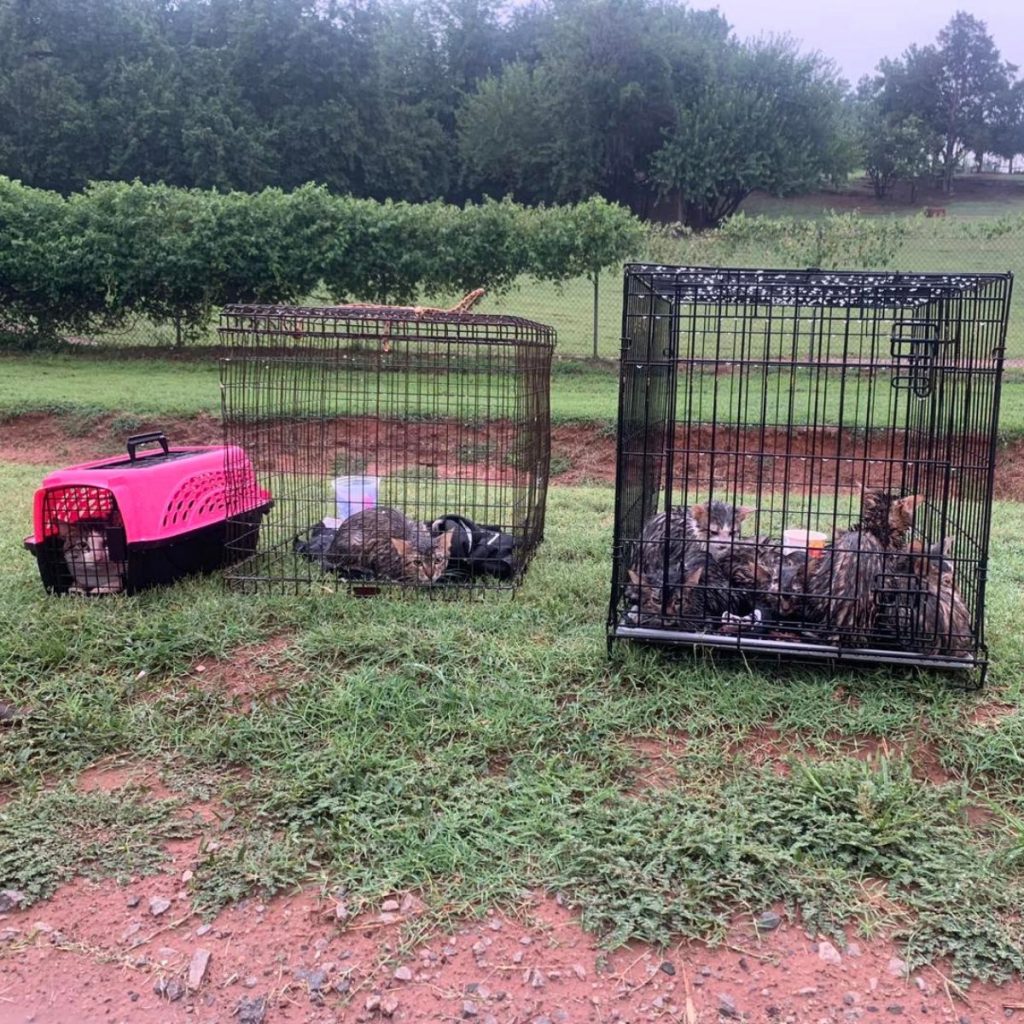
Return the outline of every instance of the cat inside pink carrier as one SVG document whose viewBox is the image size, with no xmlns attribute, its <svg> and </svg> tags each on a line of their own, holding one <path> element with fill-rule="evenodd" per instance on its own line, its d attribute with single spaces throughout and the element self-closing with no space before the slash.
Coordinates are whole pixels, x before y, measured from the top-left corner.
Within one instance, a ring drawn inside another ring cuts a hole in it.
<svg viewBox="0 0 1024 1024">
<path fill-rule="evenodd" d="M 259 486 L 246 453 L 238 446 L 171 447 L 162 432 L 130 436 L 126 455 L 84 463 L 48 474 L 34 496 L 34 533 L 24 544 L 36 557 L 43 584 L 49 592 L 95 596 L 136 591 L 171 582 L 189 574 L 212 571 L 255 550 L 262 518 L 272 505 L 269 493 Z M 139 451 L 152 443 L 160 447 Z"/>
</svg>

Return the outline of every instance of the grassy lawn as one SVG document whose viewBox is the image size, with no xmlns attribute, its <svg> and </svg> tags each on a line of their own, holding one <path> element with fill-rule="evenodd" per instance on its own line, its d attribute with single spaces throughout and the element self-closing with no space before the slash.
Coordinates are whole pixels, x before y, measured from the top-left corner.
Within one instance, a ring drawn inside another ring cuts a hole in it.
<svg viewBox="0 0 1024 1024">
<path fill-rule="evenodd" d="M 624 645 L 607 661 L 604 644 L 612 490 L 560 489 L 552 493 L 546 542 L 517 598 L 460 603 L 339 597 L 249 598 L 229 593 L 213 578 L 135 597 L 88 601 L 48 598 L 21 543 L 40 467 L 0 466 L 0 699 L 28 712 L 22 724 L 5 729 L 0 757 L 0 882 L 42 899 L 75 872 L 122 875 L 157 867 L 162 840 L 199 829 L 212 839 L 188 887 L 205 914 L 250 892 L 270 893 L 305 882 L 346 889 L 353 910 L 402 888 L 422 891 L 437 920 L 542 887 L 558 891 L 614 944 L 636 937 L 661 943 L 678 934 L 720 938 L 735 911 L 756 913 L 779 900 L 827 932 L 852 919 L 866 935 L 895 929 L 914 963 L 949 953 L 959 976 L 1001 976 L 1024 965 L 1018 914 L 1024 892 L 1024 727 L 1019 592 L 1024 576 L 1024 509 L 1012 504 L 996 510 L 990 613 L 993 664 L 989 688 L 979 696 L 956 692 L 934 676 L 783 668 L 678 656 Z M 85 768 L 108 755 L 152 765 L 174 792 L 156 805 L 134 790 L 77 795 L 74 781 Z M 642 750 L 664 742 L 670 767 L 651 785 Z M 214 800 L 223 816 L 205 825 L 183 813 L 185 800 Z M 776 735 L 776 755 L 762 764 L 746 754 L 750 741 Z M 225 686 L 232 660 L 241 674 Z"/>
</svg>

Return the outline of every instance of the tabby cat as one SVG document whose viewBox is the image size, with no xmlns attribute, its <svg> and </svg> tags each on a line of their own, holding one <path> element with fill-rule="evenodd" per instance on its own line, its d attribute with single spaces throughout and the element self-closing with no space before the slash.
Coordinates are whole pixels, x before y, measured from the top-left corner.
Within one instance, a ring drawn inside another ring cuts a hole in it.
<svg viewBox="0 0 1024 1024">
<path fill-rule="evenodd" d="M 907 534 L 913 525 L 915 507 L 925 499 L 920 495 L 897 497 L 885 490 L 868 490 L 863 493 L 860 520 L 848 530 L 841 533 L 816 561 L 806 576 L 806 598 L 803 605 L 807 621 L 825 621 L 833 632 L 828 638 L 833 642 L 843 639 L 864 642 L 876 627 L 878 614 L 877 589 L 891 561 L 887 553 L 905 550 Z"/>
<path fill-rule="evenodd" d="M 368 572 L 379 578 L 419 584 L 432 584 L 440 580 L 447 570 L 452 539 L 451 530 L 435 536 L 425 524 L 413 521 L 397 510 L 390 508 L 374 508 L 361 511 L 345 520 L 338 528 L 326 556 L 332 566 L 342 571 Z"/>
<path fill-rule="evenodd" d="M 120 592 L 124 585 L 125 563 L 112 558 L 107 541 L 107 531 L 117 525 L 108 519 L 98 520 L 82 520 L 71 523 L 61 521 L 57 523 L 59 536 L 62 542 L 64 560 L 74 581 L 67 591 L 74 594 L 107 594 Z"/>
<path fill-rule="evenodd" d="M 657 513 L 648 520 L 642 531 L 638 563 L 629 570 L 630 583 L 625 595 L 641 617 L 689 618 L 700 619 L 734 609 L 739 598 L 729 592 L 733 584 L 733 576 L 738 574 L 737 585 L 744 585 L 743 566 L 753 558 L 748 545 L 736 545 L 744 520 L 752 510 L 718 501 L 689 506 L 676 506 L 668 512 Z"/>
<path fill-rule="evenodd" d="M 942 542 L 927 548 L 919 542 L 912 543 L 907 561 L 911 573 L 917 578 L 917 603 L 908 602 L 909 607 L 902 613 L 908 617 L 906 625 L 910 628 L 900 636 L 915 648 L 929 654 L 968 656 L 973 650 L 973 637 L 969 612 L 955 584 L 953 566 L 950 558 L 952 538 L 947 538 Z"/>
</svg>

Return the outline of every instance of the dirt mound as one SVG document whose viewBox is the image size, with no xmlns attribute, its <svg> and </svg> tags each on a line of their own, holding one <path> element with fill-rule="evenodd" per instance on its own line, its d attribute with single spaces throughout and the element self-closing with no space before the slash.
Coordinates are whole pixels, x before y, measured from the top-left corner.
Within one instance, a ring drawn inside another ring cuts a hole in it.
<svg viewBox="0 0 1024 1024">
<path fill-rule="evenodd" d="M 687 432 L 679 428 L 675 442 L 678 474 L 712 479 L 719 489 L 813 492 L 885 483 L 898 445 L 886 436 L 841 439 L 834 428 L 782 430 L 694 427 Z M 84 425 L 73 418 L 28 413 L 0 423 L 0 461 L 47 466 L 59 466 L 124 452 L 124 435 L 117 429 L 118 416 L 92 417 Z M 613 428 L 597 423 L 555 424 L 552 429 L 552 479 L 560 484 L 614 483 L 617 446 Z M 387 451 L 438 451 L 452 432 L 451 424 L 342 419 L 328 426 L 326 435 L 338 437 L 341 449 L 347 433 L 354 431 L 380 439 Z M 221 422 L 206 413 L 191 417 L 140 421 L 136 432 L 163 429 L 173 443 L 197 445 L 222 443 Z M 515 474 L 511 467 L 495 466 L 484 436 L 460 431 L 461 451 L 457 462 L 437 467 L 441 475 L 474 477 Z M 994 487 L 997 500 L 1024 501 L 1024 439 L 1000 448 Z M 288 469 L 286 453 L 279 468 Z"/>
</svg>

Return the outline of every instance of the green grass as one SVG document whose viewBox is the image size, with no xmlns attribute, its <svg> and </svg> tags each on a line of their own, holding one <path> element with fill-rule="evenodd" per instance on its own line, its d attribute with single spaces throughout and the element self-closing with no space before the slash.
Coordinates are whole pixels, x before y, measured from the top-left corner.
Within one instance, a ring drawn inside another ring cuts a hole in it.
<svg viewBox="0 0 1024 1024">
<path fill-rule="evenodd" d="M 99 417 L 114 409 L 129 422 L 139 417 L 189 417 L 201 413 L 219 416 L 221 407 L 219 368 L 213 364 L 154 357 L 143 360 L 61 354 L 0 355 L 0 417 L 40 411 L 60 415 Z M 618 379 L 608 368 L 572 362 L 556 366 L 552 380 L 552 417 L 556 422 L 615 419 L 617 406 Z M 446 403 L 425 393 L 419 401 L 430 412 L 448 407 Z M 465 402 L 459 413 L 473 414 Z"/>
<path fill-rule="evenodd" d="M 195 580 L 133 598 L 57 599 L 43 594 L 31 557 L 20 549 L 40 468 L 0 465 L 0 698 L 28 712 L 22 724 L 5 728 L 0 753 L 0 888 L 13 883 L 40 899 L 71 874 L 154 870 L 169 830 L 198 829 L 220 843 L 198 863 L 191 886 L 194 903 L 204 914 L 252 892 L 275 892 L 305 881 L 346 892 L 353 911 L 402 889 L 422 892 L 435 920 L 516 899 L 538 886 L 561 892 L 612 945 L 637 937 L 661 944 L 677 934 L 721 938 L 735 912 L 756 913 L 778 900 L 827 933 L 852 920 L 866 933 L 892 928 L 903 936 L 912 963 L 950 954 L 960 977 L 1001 977 L 1024 966 L 1017 916 L 1024 893 L 1024 745 L 1019 587 L 1024 577 L 1024 508 L 1004 503 L 996 512 L 990 615 L 993 665 L 988 692 L 963 695 L 935 676 L 761 666 L 620 645 L 610 662 L 603 647 L 613 493 L 609 488 L 556 489 L 551 496 L 546 541 L 517 598 L 450 602 L 333 597 L 257 598 L 228 593 L 216 579 Z M 213 824 L 182 819 L 173 806 L 146 803 L 135 789 L 83 798 L 70 790 L 83 768 L 112 755 L 158 769 L 177 792 L 216 800 L 226 813 Z M 646 788 L 635 740 L 687 734 L 663 788 Z M 280 640 L 245 669 L 255 693 L 244 703 L 217 681 L 216 660 L 274 637 Z M 740 744 L 768 725 L 784 738 L 785 775 L 754 766 Z M 930 782 L 914 753 L 926 747 L 950 774 L 949 782 Z M 859 743 L 886 738 L 892 751 L 865 764 L 851 755 Z M 970 711 L 997 698 L 1011 715 L 972 725 Z M 884 889 L 888 916 L 881 917 L 872 887 Z M 975 804 L 994 809 L 987 819 L 967 816 Z"/>
</svg>

